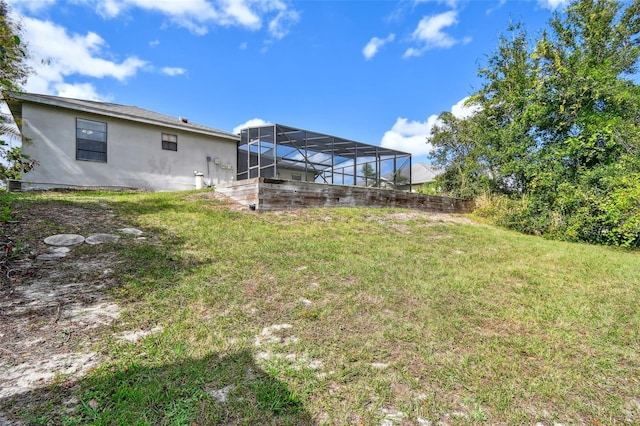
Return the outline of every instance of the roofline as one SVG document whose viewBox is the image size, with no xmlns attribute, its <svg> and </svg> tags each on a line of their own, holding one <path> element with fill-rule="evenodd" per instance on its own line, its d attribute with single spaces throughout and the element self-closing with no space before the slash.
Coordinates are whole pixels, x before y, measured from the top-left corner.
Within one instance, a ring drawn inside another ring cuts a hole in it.
<svg viewBox="0 0 640 426">
<path fill-rule="evenodd" d="M 18 100 L 18 101 L 38 104 L 73 110 L 107 116 L 126 120 L 155 125 L 201 134 L 220 137 L 236 142 L 240 140 L 240 136 L 214 129 L 210 131 L 193 127 L 188 125 L 181 125 L 180 122 L 174 123 L 146 118 L 131 114 L 115 112 L 105 108 L 85 106 L 81 106 L 71 102 L 67 102 L 66 99 L 71 101 L 90 102 L 101 103 L 97 101 L 89 101 L 85 100 L 30 93 L 8 91 L 3 94 L 5 101 L 9 104 L 13 101 Z M 156 112 L 148 110 L 150 112 Z"/>
<path fill-rule="evenodd" d="M 324 133 L 322 132 L 299 128 L 280 123 L 271 123 L 273 124 L 268 124 L 253 126 L 249 126 L 242 129 L 243 130 L 257 128 L 265 128 L 270 127 L 279 128 L 277 127 L 292 129 L 298 131 L 313 133 L 321 136 L 336 139 L 345 142 L 358 145 L 362 145 L 373 148 L 378 148 L 389 151 L 392 151 L 397 154 L 403 156 L 410 157 L 414 156 L 411 153 L 397 150 L 392 148 L 383 147 L 379 145 L 375 145 L 368 143 L 353 140 Z"/>
</svg>

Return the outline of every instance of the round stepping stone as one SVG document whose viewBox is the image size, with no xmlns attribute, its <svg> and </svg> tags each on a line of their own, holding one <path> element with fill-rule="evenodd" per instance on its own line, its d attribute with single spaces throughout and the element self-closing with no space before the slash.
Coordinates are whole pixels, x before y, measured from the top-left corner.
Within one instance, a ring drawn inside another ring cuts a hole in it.
<svg viewBox="0 0 640 426">
<path fill-rule="evenodd" d="M 130 234 L 136 236 L 141 236 L 143 233 L 144 232 L 135 228 L 123 228 L 119 230 L 119 231 L 126 234 Z"/>
<path fill-rule="evenodd" d="M 60 246 L 71 246 L 83 243 L 86 240 L 83 236 L 75 234 L 58 234 L 56 235 L 50 236 L 44 239 L 44 242 L 49 245 Z"/>
<path fill-rule="evenodd" d="M 100 233 L 98 234 L 93 234 L 86 238 L 85 241 L 88 244 L 93 245 L 105 243 L 113 243 L 117 242 L 120 238 L 116 235 L 110 234 L 104 234 Z"/>
</svg>

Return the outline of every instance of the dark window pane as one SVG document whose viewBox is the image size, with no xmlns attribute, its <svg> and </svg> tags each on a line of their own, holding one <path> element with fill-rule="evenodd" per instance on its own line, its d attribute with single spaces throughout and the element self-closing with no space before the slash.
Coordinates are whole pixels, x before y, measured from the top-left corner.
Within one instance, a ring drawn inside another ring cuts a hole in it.
<svg viewBox="0 0 640 426">
<path fill-rule="evenodd" d="M 79 139 L 77 141 L 77 146 L 78 150 L 81 150 L 97 152 L 106 153 L 106 144 L 103 142 L 89 140 Z"/>
<path fill-rule="evenodd" d="M 177 151 L 177 135 L 168 134 L 162 133 L 162 149 L 166 150 Z"/>
<path fill-rule="evenodd" d="M 107 161 L 107 158 L 106 153 L 90 151 L 80 150 L 80 148 L 77 152 L 77 159 L 82 160 L 98 161 L 105 162 Z"/>
<path fill-rule="evenodd" d="M 83 160 L 107 162 L 107 124 L 105 123 L 82 119 L 76 119 L 76 159 Z"/>
<path fill-rule="evenodd" d="M 176 142 L 172 142 L 162 141 L 162 149 L 166 150 L 177 151 L 177 144 Z"/>
</svg>

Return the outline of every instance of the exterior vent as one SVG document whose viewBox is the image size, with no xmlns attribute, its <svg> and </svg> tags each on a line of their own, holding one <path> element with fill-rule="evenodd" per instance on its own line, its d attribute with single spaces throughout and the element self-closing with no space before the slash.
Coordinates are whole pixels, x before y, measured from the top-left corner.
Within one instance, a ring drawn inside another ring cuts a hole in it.
<svg viewBox="0 0 640 426">
<path fill-rule="evenodd" d="M 186 124 L 187 123 L 189 122 L 188 118 L 184 117 L 179 117 L 180 121 L 181 121 Z"/>
</svg>

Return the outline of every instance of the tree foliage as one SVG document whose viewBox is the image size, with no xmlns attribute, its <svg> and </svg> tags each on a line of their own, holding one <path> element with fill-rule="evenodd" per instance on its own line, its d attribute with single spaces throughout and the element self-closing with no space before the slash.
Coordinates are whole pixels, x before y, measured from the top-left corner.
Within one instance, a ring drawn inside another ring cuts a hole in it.
<svg viewBox="0 0 640 426">
<path fill-rule="evenodd" d="M 468 101 L 479 106 L 478 113 L 462 121 L 445 112 L 428 142 L 434 146 L 433 159 L 447 170 L 438 184 L 455 195 L 474 196 L 483 193 L 501 194 L 518 200 L 498 214 L 499 221 L 522 231 L 549 235 L 566 239 L 640 247 L 640 87 L 635 83 L 640 55 L 640 0 L 625 4 L 614 0 L 575 0 L 562 12 L 557 12 L 542 35 L 533 43 L 521 25 L 512 25 L 500 39 L 496 51 L 478 72 L 485 83 Z"/>
<path fill-rule="evenodd" d="M 365 186 L 369 186 L 369 180 L 373 180 L 375 186 L 376 184 L 377 178 L 377 174 L 374 168 L 371 164 L 372 163 L 366 163 L 362 165 L 361 170 L 362 174 L 365 178 Z"/>
<path fill-rule="evenodd" d="M 18 90 L 25 82 L 30 70 L 26 63 L 27 57 L 26 47 L 20 38 L 21 27 L 11 19 L 9 7 L 4 0 L 0 0 L 0 93 L 4 95 L 8 91 Z M 0 113 L 0 179 L 20 179 L 22 174 L 31 170 L 36 162 L 23 153 L 20 147 L 12 146 L 7 142 L 6 137 L 18 137 L 19 135 L 10 116 Z"/>
</svg>

